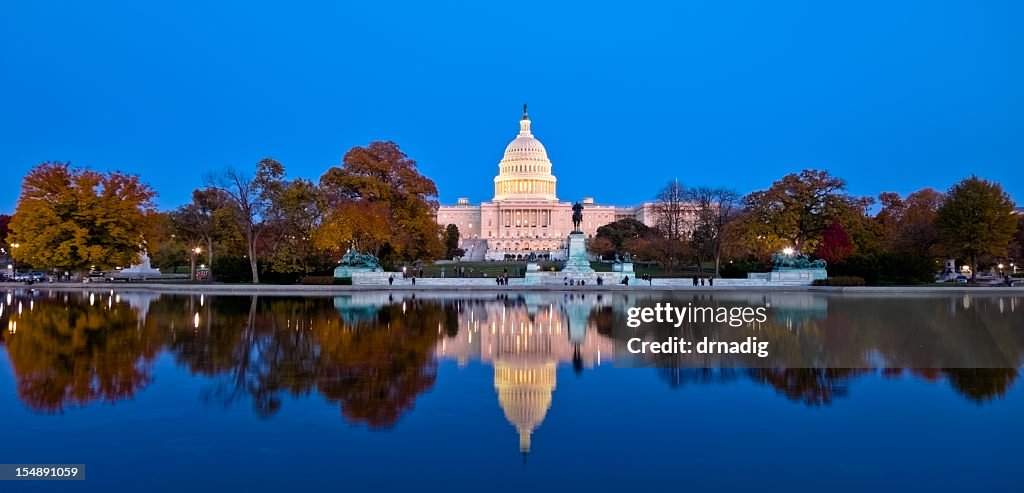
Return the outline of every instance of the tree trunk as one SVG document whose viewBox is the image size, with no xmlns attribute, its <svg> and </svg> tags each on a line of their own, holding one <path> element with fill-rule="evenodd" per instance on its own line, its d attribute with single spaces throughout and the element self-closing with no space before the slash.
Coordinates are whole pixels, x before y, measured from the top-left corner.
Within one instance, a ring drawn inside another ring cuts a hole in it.
<svg viewBox="0 0 1024 493">
<path fill-rule="evenodd" d="M 715 271 L 714 278 L 720 278 L 721 251 L 716 249 L 715 256 L 715 266 L 714 273 Z"/>
<path fill-rule="evenodd" d="M 192 248 L 190 254 L 190 280 L 196 280 L 196 268 L 195 264 L 196 260 L 196 255 L 195 250 L 196 249 Z"/>
<path fill-rule="evenodd" d="M 970 264 L 972 273 L 971 280 L 972 284 L 976 282 L 977 272 L 977 259 L 976 255 L 970 255 Z"/>
<path fill-rule="evenodd" d="M 252 275 L 252 280 L 253 284 L 259 284 L 258 270 L 257 266 L 257 262 L 255 254 L 255 238 L 251 236 L 248 244 L 248 248 L 250 264 Z"/>
</svg>

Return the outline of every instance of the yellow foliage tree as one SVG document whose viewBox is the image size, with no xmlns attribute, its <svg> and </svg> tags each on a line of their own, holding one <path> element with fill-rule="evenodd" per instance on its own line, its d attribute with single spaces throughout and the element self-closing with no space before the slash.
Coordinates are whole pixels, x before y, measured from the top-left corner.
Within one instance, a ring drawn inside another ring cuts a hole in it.
<svg viewBox="0 0 1024 493">
<path fill-rule="evenodd" d="M 43 162 L 25 176 L 20 197 L 10 227 L 9 243 L 18 247 L 12 249 L 13 258 L 37 267 L 56 267 L 75 270 L 85 270 L 93 266 L 104 268 L 128 265 L 138 260 L 147 229 L 147 217 L 155 211 L 152 200 L 156 194 L 149 186 L 141 182 L 137 176 L 117 172 L 103 173 L 85 169 L 71 168 L 68 162 Z"/>
</svg>

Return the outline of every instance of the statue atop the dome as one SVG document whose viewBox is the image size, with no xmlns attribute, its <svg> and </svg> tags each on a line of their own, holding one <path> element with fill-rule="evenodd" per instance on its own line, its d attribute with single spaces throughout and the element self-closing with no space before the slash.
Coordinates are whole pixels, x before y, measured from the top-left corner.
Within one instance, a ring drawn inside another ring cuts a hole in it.
<svg viewBox="0 0 1024 493">
<path fill-rule="evenodd" d="M 523 120 L 528 120 L 527 108 L 527 104 L 525 103 L 524 102 L 523 109 Z"/>
<path fill-rule="evenodd" d="M 580 232 L 580 228 L 581 226 L 584 206 L 577 201 L 572 207 L 573 213 L 572 220 L 573 222 L 574 232 Z"/>
</svg>

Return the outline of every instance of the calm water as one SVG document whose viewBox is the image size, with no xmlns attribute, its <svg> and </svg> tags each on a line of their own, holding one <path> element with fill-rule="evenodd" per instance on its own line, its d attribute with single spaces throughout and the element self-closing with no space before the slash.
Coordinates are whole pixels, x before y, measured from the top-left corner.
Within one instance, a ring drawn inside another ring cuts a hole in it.
<svg viewBox="0 0 1024 493">
<path fill-rule="evenodd" d="M 267 490 L 302 487 L 350 491 L 431 490 L 476 491 L 692 489 L 837 490 L 1020 490 L 1024 447 L 1024 388 L 1019 381 L 1024 355 L 1024 298 L 1009 296 L 835 296 L 806 294 L 584 294 L 360 294 L 336 297 L 279 297 L 158 295 L 146 292 L 10 291 L 0 301 L 0 463 L 85 463 L 88 479 L 77 483 L 3 483 L 2 491 L 103 491 L 142 488 L 147 491 Z M 731 356 L 696 359 L 631 355 L 624 351 L 627 339 L 659 340 L 669 335 L 727 340 L 753 335 L 772 342 L 772 364 Z M 663 302 L 716 307 L 766 307 L 768 320 L 735 327 L 724 324 L 649 324 L 629 329 L 627 309 Z"/>
</svg>

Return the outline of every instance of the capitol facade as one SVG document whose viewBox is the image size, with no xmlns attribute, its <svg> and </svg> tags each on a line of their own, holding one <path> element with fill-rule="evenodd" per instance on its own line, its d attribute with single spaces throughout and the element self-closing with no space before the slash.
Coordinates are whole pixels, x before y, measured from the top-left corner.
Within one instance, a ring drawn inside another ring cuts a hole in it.
<svg viewBox="0 0 1024 493">
<path fill-rule="evenodd" d="M 452 223 L 457 226 L 461 235 L 460 246 L 465 252 L 463 260 L 497 260 L 524 259 L 532 253 L 555 260 L 566 259 L 567 236 L 572 230 L 572 203 L 560 201 L 557 196 L 557 181 L 545 148 L 532 133 L 530 120 L 524 105 L 519 134 L 508 145 L 498 166 L 498 174 L 494 179 L 494 195 L 492 200 L 476 205 L 470 204 L 468 199 L 460 198 L 455 205 L 441 205 L 437 213 L 437 222 L 444 227 Z M 652 202 L 626 207 L 596 204 L 593 198 L 584 198 L 580 201 L 584 207 L 581 229 L 587 238 L 592 238 L 599 227 L 624 218 L 633 218 L 649 226 L 654 226 L 655 220 Z"/>
</svg>

